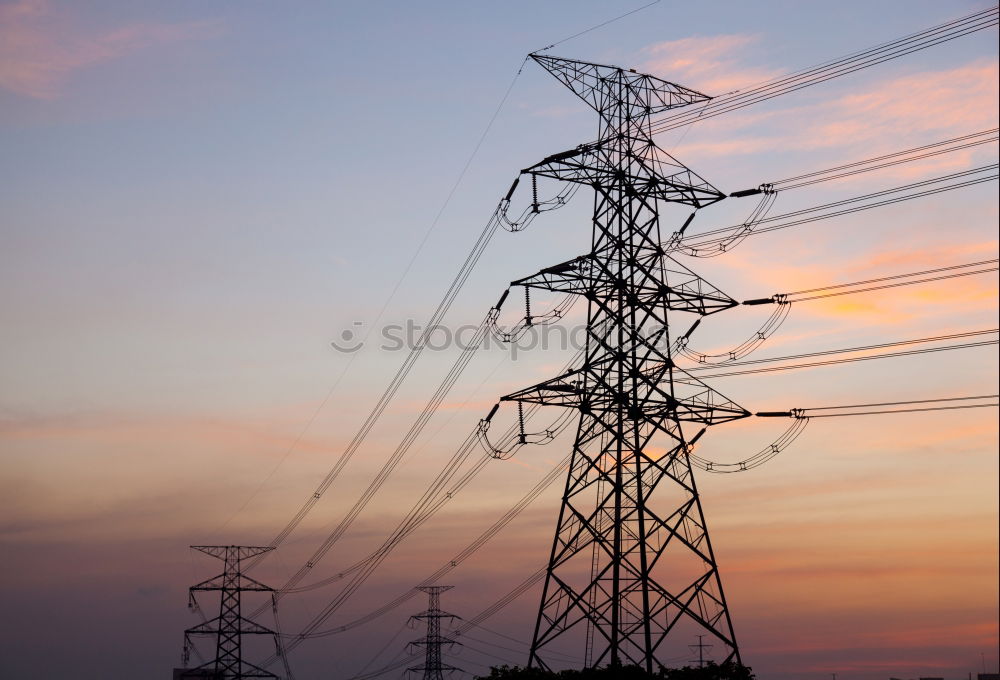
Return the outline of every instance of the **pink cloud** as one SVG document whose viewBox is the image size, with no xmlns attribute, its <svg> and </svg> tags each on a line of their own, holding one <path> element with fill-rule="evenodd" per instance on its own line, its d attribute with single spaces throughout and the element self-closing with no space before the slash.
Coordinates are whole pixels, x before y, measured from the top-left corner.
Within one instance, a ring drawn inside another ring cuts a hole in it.
<svg viewBox="0 0 1000 680">
<path fill-rule="evenodd" d="M 860 93 L 846 95 L 824 106 L 844 114 L 839 120 L 817 127 L 817 144 L 836 145 L 846 141 L 877 140 L 886 132 L 895 134 L 939 129 L 975 130 L 995 127 L 998 87 L 998 63 L 994 60 L 974 62 L 955 69 L 919 73 L 880 83 Z"/>
<path fill-rule="evenodd" d="M 773 78 L 778 73 L 768 70 L 740 66 L 747 48 L 757 42 L 757 36 L 735 34 L 691 37 L 660 43 L 647 47 L 644 51 L 648 58 L 641 70 L 658 75 L 667 80 L 716 96 L 744 86 Z"/>
<path fill-rule="evenodd" d="M 136 51 L 154 46 L 207 37 L 218 33 L 218 24 L 212 21 L 203 21 L 168 24 L 160 23 L 135 23 L 96 33 L 88 33 L 78 28 L 66 12 L 56 8 L 47 0 L 18 0 L 11 4 L 0 6 L 0 87 L 24 96 L 39 99 L 53 99 L 59 96 L 63 83 L 74 72 L 105 62 L 121 58 Z"/>
<path fill-rule="evenodd" d="M 701 123 L 712 133 L 702 135 L 706 141 L 687 141 L 673 151 L 681 157 L 729 156 L 755 154 L 777 148 L 787 150 L 844 149 L 844 161 L 900 150 L 910 138 L 915 144 L 926 143 L 928 135 L 944 139 L 994 127 L 998 111 L 998 61 L 981 59 L 956 68 L 921 72 L 899 77 L 885 78 L 869 84 L 857 91 L 815 103 L 795 105 L 794 94 L 787 105 L 769 110 L 743 111 Z M 996 154 L 996 145 L 987 145 L 878 171 L 879 178 L 912 179 L 969 167 L 988 154 Z M 836 182 L 870 182 L 872 175 L 864 174 Z M 720 41 L 720 46 L 738 47 L 734 41 Z M 747 73 L 743 86 L 755 79 Z"/>
</svg>

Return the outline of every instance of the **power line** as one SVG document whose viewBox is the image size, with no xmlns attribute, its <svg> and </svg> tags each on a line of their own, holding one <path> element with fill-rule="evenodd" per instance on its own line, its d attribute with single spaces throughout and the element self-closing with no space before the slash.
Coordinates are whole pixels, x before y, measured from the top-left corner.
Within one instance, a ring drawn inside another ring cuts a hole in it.
<svg viewBox="0 0 1000 680">
<path fill-rule="evenodd" d="M 688 456 L 701 469 L 707 472 L 719 474 L 726 474 L 747 471 L 761 466 L 769 461 L 791 445 L 803 432 L 809 421 L 808 416 L 795 419 L 789 428 L 770 444 L 755 454 L 743 460 L 732 463 L 723 463 L 709 460 L 694 453 L 691 446 L 688 450 Z"/>
<path fill-rule="evenodd" d="M 810 420 L 814 418 L 872 415 L 970 409 L 976 408 L 999 407 L 1000 403 L 993 402 L 955 405 L 949 405 L 953 402 L 983 402 L 990 399 L 997 399 L 1000 395 L 957 397 L 823 407 L 818 407 L 777 412 L 759 412 L 754 415 L 761 417 L 792 417 L 794 421 L 787 431 L 771 444 L 749 458 L 733 463 L 726 463 L 709 460 L 695 454 L 689 448 L 688 457 L 703 470 L 712 473 L 734 473 L 752 470 L 770 461 L 795 441 L 801 434 Z M 849 411 L 845 413 L 815 413 L 815 411 L 834 411 Z M 906 406 L 911 408 L 884 409 L 888 406 Z"/>
<path fill-rule="evenodd" d="M 985 341 L 956 344 L 939 347 L 925 348 L 891 352 L 875 355 L 825 360 L 785 366 L 767 367 L 737 371 L 715 373 L 701 377 L 710 379 L 763 373 L 816 367 L 896 357 L 917 355 L 1000 344 L 1000 340 Z M 850 349 L 830 350 L 826 354 L 855 351 Z M 767 361 L 776 361 L 780 359 L 766 360 Z"/>
<path fill-rule="evenodd" d="M 482 231 L 472 249 L 433 314 L 425 329 L 367 417 L 344 451 L 319 485 L 284 528 L 269 543 L 274 546 L 280 545 L 312 510 L 350 461 L 393 398 L 426 346 L 429 332 L 439 324 L 462 288 L 496 230 L 498 222 L 494 217 Z M 443 387 L 439 387 L 432 400 L 436 399 Z M 423 421 L 423 412 L 417 422 Z"/>
<path fill-rule="evenodd" d="M 654 1 L 609 19 L 560 40 L 536 51 L 531 54 L 537 54 L 545 51 L 588 33 L 608 25 L 638 12 L 659 3 L 662 0 L 652 0 Z"/>
<path fill-rule="evenodd" d="M 351 441 L 317 488 L 293 517 L 271 542 L 272 547 L 280 545 L 302 521 L 338 477 L 395 395 L 426 345 L 429 332 L 439 324 L 468 278 L 495 232 L 499 222 L 496 211 L 475 242 L 431 317 L 420 337 Z M 453 197 L 519 78 L 527 61 L 526 56 L 507 88 L 439 210 L 379 313 L 378 318 L 382 316 L 401 285 Z M 339 382 L 340 378 L 304 428 L 302 434 L 311 425 Z"/>
<path fill-rule="evenodd" d="M 788 417 L 800 419 L 905 413 L 1000 407 L 1000 402 L 994 401 L 1000 398 L 1000 394 L 987 395 L 935 398 L 928 399 L 817 407 L 797 408 L 786 411 L 767 411 L 755 413 L 759 417 Z M 953 405 L 953 402 L 986 402 Z M 844 413 L 829 413 L 829 411 L 848 411 Z M 906 408 L 882 408 L 900 406 Z M 816 411 L 825 411 L 828 413 L 813 413 Z"/>
<path fill-rule="evenodd" d="M 801 410 L 806 411 L 835 410 L 839 409 L 858 408 L 895 406 L 904 406 L 918 404 L 924 404 L 934 402 L 948 402 L 993 399 L 1000 398 L 1000 395 L 980 395 L 976 396 L 969 396 L 933 399 L 898 401 L 874 403 L 819 407 L 813 407 Z"/>
<path fill-rule="evenodd" d="M 895 281 L 945 272 L 956 272 L 946 275 L 891 285 L 907 285 L 988 272 L 997 270 L 996 266 L 986 267 L 1000 263 L 1000 259 L 994 258 L 974 262 L 953 265 L 926 270 L 882 277 L 841 284 L 836 284 L 779 294 L 774 297 L 790 302 L 810 300 L 836 295 L 875 290 L 893 286 L 879 286 L 845 293 L 831 292 L 841 289 Z M 809 297 L 798 297 L 811 293 L 820 293 Z M 975 271 L 955 271 L 973 269 Z"/>
<path fill-rule="evenodd" d="M 416 440 L 475 354 L 486 331 L 484 321 L 477 330 L 476 339 L 465 348 L 395 449 L 366 488 L 336 526 L 321 543 L 308 560 L 289 580 L 280 590 L 294 586 L 304 578 L 319 560 L 326 555 L 345 533 L 387 480 L 406 453 Z M 323 492 L 316 492 L 302 509 L 311 509 L 319 499 Z M 301 511 L 282 533 L 287 536 L 288 529 L 300 521 L 306 515 Z M 353 456 L 364 437 L 356 438 L 357 445 L 352 444 L 349 448 Z M 373 425 L 377 415 L 365 423 Z M 394 381 L 396 389 L 402 381 Z M 418 354 L 410 353 L 414 360 Z M 426 343 L 414 349 L 422 349 Z M 413 365 L 411 361 L 406 371 Z M 397 376 L 406 375 L 400 372 Z"/>
<path fill-rule="evenodd" d="M 674 351 L 702 365 L 692 370 L 703 370 L 723 365 L 734 366 L 734 362 L 754 352 L 779 329 L 790 313 L 792 303 L 918 284 L 997 271 L 996 265 L 1000 260 L 993 259 L 889 276 L 849 283 L 836 284 L 793 292 L 776 294 L 770 297 L 745 300 L 742 305 L 753 305 L 776 304 L 775 309 L 758 330 L 746 340 L 728 351 L 713 353 L 702 352 L 692 349 L 689 345 L 690 336 L 700 324 L 700 319 L 685 333 L 674 341 Z M 809 297 L 808 293 L 819 293 Z M 937 276 L 926 276 L 931 274 L 940 274 Z"/>
<path fill-rule="evenodd" d="M 322 631 L 315 630 L 338 609 L 364 583 L 374 570 L 402 540 L 436 512 L 462 488 L 472 480 L 493 457 L 488 455 L 467 471 L 447 493 L 440 494 L 444 482 L 454 474 L 454 460 L 464 460 L 471 448 L 474 435 L 470 435 L 446 467 L 398 527 L 374 553 L 334 577 L 301 588 L 287 587 L 279 591 L 283 594 L 308 590 L 336 581 L 351 573 L 356 574 L 348 586 L 329 603 L 300 634 L 294 635 L 288 649 L 294 649 L 304 640 L 342 632 L 374 620 L 408 600 L 416 591 L 409 591 L 378 609 L 338 628 Z M 431 584 L 470 556 L 511 521 L 546 488 L 554 482 L 568 460 L 564 460 L 525 496 L 468 547 L 442 568 L 423 582 Z M 515 437 L 517 433 L 512 425 L 501 441 Z M 572 364 L 582 356 L 582 349 L 568 364 Z M 310 560 L 301 571 L 313 568 Z M 536 405 L 529 408 L 528 417 L 537 409 Z M 439 494 L 436 501 L 428 506 L 435 493 Z M 267 663 L 273 662 L 273 656 Z"/>
<path fill-rule="evenodd" d="M 481 323 L 472 341 L 465 346 L 459 357 L 390 457 L 383 465 L 360 497 L 304 564 L 279 590 L 279 597 L 286 593 L 295 591 L 297 585 L 333 547 L 345 533 L 387 480 L 428 423 L 481 345 L 496 311 L 492 308 Z M 436 479 L 411 514 L 411 518 L 430 498 L 426 495 L 442 488 L 460 468 L 471 451 L 475 433 L 466 440 Z M 466 485 L 488 460 L 484 460 L 473 470 L 466 474 L 460 486 Z M 417 527 L 408 528 L 387 550 L 376 551 L 379 554 L 387 553 L 403 537 Z"/>
<path fill-rule="evenodd" d="M 661 119 L 653 124 L 651 132 L 660 133 L 736 110 L 873 66 L 997 25 L 997 6 L 977 12 L 871 48 L 752 87 L 715 98 L 695 111 L 674 114 Z"/>
<path fill-rule="evenodd" d="M 342 632 L 380 616 L 409 598 L 412 593 L 407 593 L 371 614 L 366 615 L 351 623 L 332 630 L 316 631 L 364 582 L 377 567 L 401 541 L 435 513 L 449 500 L 473 479 L 493 457 L 489 455 L 485 456 L 462 476 L 448 492 L 443 492 L 444 486 L 457 471 L 473 446 L 475 431 L 466 440 L 407 516 L 374 553 L 334 577 L 300 588 L 293 587 L 315 563 L 311 560 L 287 583 L 280 593 L 300 592 L 331 583 L 351 573 L 356 574 L 350 583 L 295 638 L 289 647 L 291 649 L 300 644 L 302 640 Z M 555 468 L 534 488 L 469 547 L 442 569 L 427 579 L 425 583 L 435 581 L 467 558 L 514 518 L 548 486 L 553 482 L 566 461 Z M 500 441 L 510 440 L 518 434 L 512 426 Z M 568 419 L 559 419 L 565 421 L 556 431 L 568 423 Z M 536 410 L 536 406 L 529 409 L 529 416 Z"/>
<path fill-rule="evenodd" d="M 372 329 L 379 322 L 407 276 L 450 203 L 497 118 L 508 99 L 529 58 L 525 56 L 504 93 L 440 207 L 394 285 L 372 324 Z M 298 445 L 317 418 L 352 365 L 358 353 L 354 353 L 329 390 L 284 454 L 245 501 L 221 526 L 220 530 L 229 524 L 260 492 Z M 326 490 L 335 480 L 354 453 L 349 445 L 310 498 L 282 531 L 272 540 L 271 545 L 277 547 L 305 517 Z M 379 408 L 384 399 L 388 404 L 396 392 L 391 381 L 374 409 L 379 409 L 376 421 L 385 407 Z M 485 248 L 482 233 L 463 264 L 463 269 L 477 248 Z M 362 426 L 362 441 L 367 434 L 364 429 L 368 422 L 367 419 Z M 451 286 L 443 299 L 448 299 Z M 403 379 L 410 372 L 407 367 Z M 450 307 L 451 302 L 448 302 L 444 312 Z M 434 328 L 432 323 L 424 328 Z M 489 223 L 483 233 L 489 231 Z M 370 329 L 364 340 L 371 334 Z"/>
<path fill-rule="evenodd" d="M 724 252 L 732 247 L 734 241 L 741 241 L 749 236 L 793 227 L 924 197 L 997 180 L 1000 175 L 994 174 L 983 177 L 968 177 L 998 168 L 997 163 L 918 182 L 910 183 L 892 188 L 837 201 L 763 219 L 758 224 L 783 220 L 825 210 L 862 202 L 914 189 L 928 188 L 908 194 L 892 197 L 866 205 L 855 206 L 763 227 L 750 226 L 745 224 L 711 230 L 662 244 L 665 249 L 703 258 L 709 252 Z M 952 180 L 959 180 L 939 187 L 931 186 Z"/>
<path fill-rule="evenodd" d="M 569 460 L 568 456 L 555 466 L 523 497 L 511 508 L 464 548 L 420 583 L 427 584 L 437 582 L 468 559 L 501 531 L 548 488 L 559 479 L 565 470 Z M 406 591 L 399 596 L 376 609 L 343 625 L 327 630 L 313 630 L 295 635 L 296 640 L 289 648 L 296 646 L 302 640 L 329 636 L 345 632 L 374 620 L 393 610 L 416 594 L 416 587 Z M 390 539 L 377 554 L 382 557 L 396 544 Z M 328 618 L 329 614 L 324 613 L 323 618 Z"/>
<path fill-rule="evenodd" d="M 864 195 L 864 199 L 880 197 L 911 189 L 934 185 L 943 182 L 997 170 L 1000 164 L 994 163 L 940 176 L 925 180 L 914 182 Z M 857 202 L 862 197 L 854 197 L 794 211 L 762 220 L 762 222 L 775 221 L 801 215 L 820 210 Z"/>
<path fill-rule="evenodd" d="M 775 222 L 819 211 L 903 192 L 913 189 L 917 189 L 971 176 L 997 170 L 1000 164 L 994 163 L 987 165 L 981 166 L 904 184 L 894 187 L 801 209 L 762 219 L 759 223 Z M 719 228 L 703 232 L 686 237 L 684 241 L 696 240 L 704 237 L 727 233 L 744 225 Z M 996 179 L 995 175 L 987 179 Z"/>
<path fill-rule="evenodd" d="M 464 620 L 456 627 L 455 632 L 460 635 L 490 618 L 510 604 L 540 582 L 545 577 L 545 568 L 536 571 L 474 617 Z M 370 680 L 406 666 L 416 656 L 414 655 L 397 662 L 392 662 L 381 668 L 365 674 L 353 676 L 350 680 Z"/>
<path fill-rule="evenodd" d="M 919 408 L 912 408 L 885 410 L 867 411 L 862 411 L 850 413 L 834 414 L 820 414 L 804 416 L 810 418 L 839 417 L 904 413 L 970 409 L 981 408 L 995 408 L 1000 407 L 1000 403 L 989 403 L 987 404 L 979 404 L 952 406 L 943 406 Z"/>
<path fill-rule="evenodd" d="M 998 128 L 983 131 L 862 160 L 767 183 L 763 185 L 777 191 L 783 191 L 903 164 L 998 141 Z M 838 172 L 849 169 L 849 172 Z"/>
<path fill-rule="evenodd" d="M 855 289 L 856 290 L 845 290 L 826 293 L 822 294 L 799 298 L 793 301 L 799 302 L 832 297 L 894 288 L 930 282 L 945 280 L 973 275 L 998 271 L 998 267 L 994 266 L 970 271 L 964 271 L 938 276 L 917 279 Z"/>
<path fill-rule="evenodd" d="M 935 336 L 859 346 L 855 347 L 816 351 L 778 357 L 755 359 L 730 363 L 725 366 L 728 368 L 766 363 L 824 356 L 832 354 L 865 351 L 916 344 L 974 337 L 1000 333 L 1000 329 L 982 329 L 984 330 L 971 331 Z M 685 369 L 690 373 L 718 370 L 719 366 L 701 366 Z"/>
</svg>

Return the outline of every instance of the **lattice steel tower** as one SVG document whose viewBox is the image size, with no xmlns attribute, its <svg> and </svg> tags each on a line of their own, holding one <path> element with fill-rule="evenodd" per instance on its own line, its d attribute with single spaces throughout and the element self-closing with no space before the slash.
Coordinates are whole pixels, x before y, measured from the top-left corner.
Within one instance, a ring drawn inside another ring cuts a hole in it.
<svg viewBox="0 0 1000 680">
<path fill-rule="evenodd" d="M 187 666 L 192 635 L 211 635 L 216 637 L 216 651 L 215 658 L 186 672 L 181 677 L 215 678 L 222 680 L 249 678 L 278 678 L 278 676 L 243 659 L 242 640 L 243 635 L 269 635 L 274 637 L 279 653 L 281 649 L 276 632 L 242 616 L 241 611 L 241 593 L 249 591 L 272 593 L 273 589 L 243 574 L 240 567 L 242 561 L 269 551 L 274 547 L 236 546 L 190 546 L 194 549 L 223 561 L 225 565 L 223 573 L 189 588 L 192 606 L 196 606 L 195 593 L 205 591 L 220 591 L 220 615 L 185 631 L 184 664 Z"/>
<path fill-rule="evenodd" d="M 442 663 L 442 647 L 462 644 L 451 638 L 441 634 L 441 619 L 456 619 L 455 615 L 440 610 L 440 593 L 449 590 L 454 586 L 425 586 L 417 588 L 428 594 L 428 609 L 411 617 L 411 620 L 426 620 L 426 633 L 425 637 L 412 641 L 411 645 L 424 647 L 425 657 L 423 665 L 408 668 L 409 673 L 422 673 L 422 678 L 432 680 L 443 680 L 445 674 L 461 669 Z"/>
<path fill-rule="evenodd" d="M 725 195 L 653 144 L 649 118 L 655 113 L 710 99 L 695 91 L 629 70 L 536 54 L 531 56 L 599 114 L 599 140 L 547 158 L 521 173 L 588 185 L 595 190 L 591 252 L 512 283 L 530 288 L 581 294 L 589 302 L 584 364 L 555 378 L 502 398 L 509 401 L 559 405 L 580 410 L 580 418 L 530 653 L 531 667 L 556 668 L 567 653 L 584 658 L 586 666 L 637 664 L 653 672 L 671 657 L 685 656 L 692 636 L 705 633 L 724 649 L 724 660 L 741 660 L 687 451 L 704 430 L 691 437 L 683 430 L 688 423 L 705 426 L 745 417 L 750 414 L 673 364 L 667 312 L 688 312 L 703 317 L 738 304 L 669 256 L 662 243 L 659 224 L 661 209 L 671 202 L 697 209 L 721 200 Z"/>
</svg>

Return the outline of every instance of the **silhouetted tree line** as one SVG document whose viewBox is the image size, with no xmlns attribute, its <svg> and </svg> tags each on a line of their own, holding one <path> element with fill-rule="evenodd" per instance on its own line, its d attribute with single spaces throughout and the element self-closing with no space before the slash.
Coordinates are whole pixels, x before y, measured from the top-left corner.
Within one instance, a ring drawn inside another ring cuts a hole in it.
<svg viewBox="0 0 1000 680">
<path fill-rule="evenodd" d="M 534 668 L 511 667 L 506 665 L 491 668 L 489 676 L 478 676 L 476 680 L 659 680 L 756 680 L 751 668 L 731 662 L 727 662 L 720 665 L 713 662 L 707 662 L 703 667 L 686 667 L 674 669 L 662 668 L 657 672 L 649 673 L 639 666 L 614 666 L 577 670 L 547 671 Z"/>
</svg>

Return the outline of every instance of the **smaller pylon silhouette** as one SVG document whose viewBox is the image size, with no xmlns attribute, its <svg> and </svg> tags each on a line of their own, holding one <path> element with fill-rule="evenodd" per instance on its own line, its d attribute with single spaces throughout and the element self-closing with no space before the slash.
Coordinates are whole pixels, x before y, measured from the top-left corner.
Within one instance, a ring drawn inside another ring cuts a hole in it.
<svg viewBox="0 0 1000 680">
<path fill-rule="evenodd" d="M 455 619 L 460 617 L 440 610 L 440 594 L 454 586 L 423 586 L 418 589 L 428 594 L 429 601 L 427 610 L 411 617 L 411 621 L 426 620 L 426 637 L 412 641 L 410 645 L 424 647 L 425 657 L 423 665 L 407 668 L 410 673 L 422 673 L 422 678 L 432 680 L 441 680 L 447 672 L 461 671 L 461 669 L 442 663 L 442 647 L 462 644 L 453 639 L 441 634 L 441 619 Z"/>
<path fill-rule="evenodd" d="M 713 644 L 704 644 L 703 639 L 705 635 L 697 635 L 698 643 L 689 645 L 689 649 L 693 652 L 697 649 L 698 658 L 696 661 L 699 668 L 703 668 L 706 664 L 705 653 L 712 650 Z M 692 659 L 692 663 L 696 662 Z"/>
<path fill-rule="evenodd" d="M 204 591 L 220 591 L 220 615 L 185 631 L 183 662 L 184 668 L 174 675 L 180 678 L 210 678 L 214 680 L 232 680 L 248 678 L 260 678 L 277 679 L 278 676 L 243 659 L 242 640 L 243 635 L 271 635 L 278 644 L 277 633 L 241 615 L 241 596 L 243 592 L 252 591 L 272 593 L 273 589 L 243 574 L 241 568 L 242 561 L 269 551 L 274 547 L 242 546 L 190 546 L 194 549 L 223 561 L 225 566 L 223 573 L 189 588 L 189 606 L 193 609 L 199 608 L 194 593 Z M 216 649 L 215 658 L 195 668 L 187 669 L 193 636 L 211 635 L 216 637 Z"/>
</svg>

